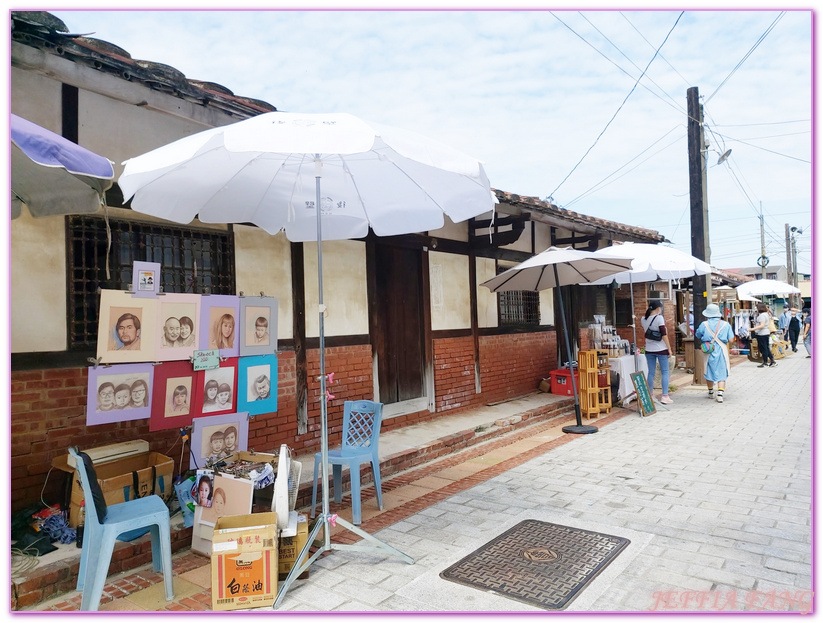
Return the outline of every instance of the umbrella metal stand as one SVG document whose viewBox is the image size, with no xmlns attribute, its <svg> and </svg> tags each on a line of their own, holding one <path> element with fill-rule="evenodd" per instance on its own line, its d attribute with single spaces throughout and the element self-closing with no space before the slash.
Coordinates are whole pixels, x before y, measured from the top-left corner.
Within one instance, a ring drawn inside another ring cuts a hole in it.
<svg viewBox="0 0 823 623">
<path fill-rule="evenodd" d="M 321 409 L 322 511 L 309 535 L 305 545 L 298 555 L 289 573 L 280 588 L 273 606 L 275 610 L 282 602 L 292 583 L 316 560 L 325 553 L 340 550 L 369 551 L 397 556 L 410 565 L 414 560 L 409 556 L 381 541 L 365 531 L 338 516 L 331 515 L 329 509 L 328 456 L 328 425 L 325 362 L 323 285 L 321 215 L 321 167 L 320 154 L 315 154 L 317 238 L 319 334 L 320 398 Z M 347 544 L 332 544 L 330 538 L 330 527 L 337 524 L 360 536 L 371 545 Z M 310 549 L 321 529 L 324 533 L 323 543 L 314 554 L 308 557 Z M 578 422 L 580 418 L 578 405 Z"/>
<path fill-rule="evenodd" d="M 562 428 L 563 433 L 588 434 L 598 432 L 598 427 L 591 425 L 583 425 L 579 400 L 579 396 L 573 368 L 569 360 L 569 366 L 573 392 L 576 420 L 576 425 L 567 426 Z M 558 288 L 558 296 L 567 354 L 571 358 L 570 342 L 563 302 L 562 292 Z M 554 264 L 555 283 L 559 283 L 558 273 L 556 264 Z"/>
</svg>

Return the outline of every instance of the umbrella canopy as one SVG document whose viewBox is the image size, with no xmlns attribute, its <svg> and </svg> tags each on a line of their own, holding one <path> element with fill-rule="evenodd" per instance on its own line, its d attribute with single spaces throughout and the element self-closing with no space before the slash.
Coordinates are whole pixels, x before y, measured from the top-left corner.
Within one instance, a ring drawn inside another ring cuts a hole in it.
<svg viewBox="0 0 823 623">
<path fill-rule="evenodd" d="M 518 290 L 537 291 L 561 286 L 590 283 L 608 276 L 631 268 L 632 261 L 624 257 L 615 256 L 611 257 L 605 253 L 600 254 L 569 248 L 551 247 L 514 267 L 481 284 L 494 292 Z"/>
<path fill-rule="evenodd" d="M 10 134 L 11 142 L 11 218 L 20 217 L 23 202 L 27 205 L 32 216 L 39 217 L 54 215 L 93 213 L 100 208 L 102 195 L 112 184 L 114 170 L 111 161 L 12 113 Z"/>
<path fill-rule="evenodd" d="M 757 297 L 770 295 L 779 296 L 787 296 L 793 294 L 800 294 L 801 290 L 785 282 L 769 279 L 759 279 L 754 281 L 744 283 L 737 287 L 738 297 L 742 296 L 757 296 Z"/>
<path fill-rule="evenodd" d="M 482 163 L 434 141 L 393 128 L 377 129 L 348 114 L 326 114 L 267 113 L 241 122 L 195 134 L 127 161 L 119 183 L 126 199 L 133 196 L 131 209 L 180 223 L 188 223 L 196 217 L 207 223 L 253 223 L 273 235 L 284 229 L 289 241 L 317 241 L 322 489 L 323 512 L 277 595 L 276 608 L 293 581 L 320 555 L 333 549 L 363 548 L 357 545 L 331 545 L 328 482 L 328 427 L 325 359 L 322 248 L 322 240 L 366 237 L 370 227 L 381 236 L 433 230 L 444 226 L 444 213 L 456 223 L 494 210 L 494 200 Z M 412 563 L 411 559 L 339 517 L 335 521 L 382 549 Z M 303 566 L 310 545 L 322 529 L 324 543 Z"/>
<path fill-rule="evenodd" d="M 734 288 L 730 286 L 718 286 L 713 289 L 718 292 L 725 291 L 735 291 L 736 299 L 739 301 L 745 301 L 760 302 L 760 299 L 748 295 L 742 294 Z"/>
<path fill-rule="evenodd" d="M 306 114 L 271 112 L 230 125 L 201 132 L 126 161 L 119 183 L 126 199 L 134 195 L 132 209 L 179 223 L 189 223 L 196 217 L 206 223 L 252 223 L 272 234 L 284 229 L 289 241 L 310 241 L 317 240 L 315 179 L 322 176 L 321 208 L 325 240 L 366 237 L 370 226 L 379 237 L 438 229 L 444 225 L 444 213 L 456 223 L 494 209 L 494 199 L 482 163 L 447 146 L 406 131 L 370 125 L 349 114 Z"/>
<path fill-rule="evenodd" d="M 617 257 L 569 248 L 551 247 L 514 267 L 481 284 L 494 292 L 525 290 L 536 291 L 562 286 L 586 283 L 631 267 L 631 259 Z M 563 427 L 563 432 L 584 434 L 597 432 L 596 426 L 583 426 L 576 382 L 573 374 L 571 374 L 576 420 L 576 425 Z M 558 291 L 558 298 L 565 342 L 566 352 L 570 354 L 571 350 L 563 303 L 562 295 Z"/>
<path fill-rule="evenodd" d="M 621 284 L 662 281 L 669 281 L 712 273 L 711 265 L 695 257 L 671 247 L 654 244 L 628 242 L 599 249 L 595 253 L 632 259 L 631 269 L 594 282 L 590 285 L 607 285 L 614 282 Z"/>
</svg>

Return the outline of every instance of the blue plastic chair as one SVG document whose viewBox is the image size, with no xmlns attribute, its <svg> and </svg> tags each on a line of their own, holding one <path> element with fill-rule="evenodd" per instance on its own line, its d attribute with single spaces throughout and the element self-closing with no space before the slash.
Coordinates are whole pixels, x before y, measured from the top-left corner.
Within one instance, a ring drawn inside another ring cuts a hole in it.
<svg viewBox="0 0 823 623">
<path fill-rule="evenodd" d="M 334 502 L 340 503 L 342 498 L 342 466 L 347 466 L 350 473 L 353 524 L 361 524 L 361 511 L 360 466 L 365 463 L 371 464 L 378 506 L 382 511 L 382 497 L 380 468 L 378 452 L 378 442 L 382 419 L 382 403 L 365 400 L 358 401 L 345 401 L 344 406 L 344 417 L 341 448 L 328 451 L 328 463 L 332 466 L 333 474 Z M 322 452 L 315 455 L 311 518 L 315 516 L 317 493 L 318 470 L 322 462 Z"/>
<path fill-rule="evenodd" d="M 75 446 L 68 451 L 76 459 L 76 469 L 79 473 L 85 500 L 85 523 L 80 566 L 78 575 L 77 590 L 82 592 L 81 611 L 97 611 L 99 606 L 116 540 L 120 537 L 128 537 L 137 530 L 148 528 L 151 534 L 153 570 L 163 572 L 166 598 L 170 602 L 173 598 L 170 528 L 170 515 L 165 503 L 158 495 L 152 495 L 108 506 L 103 521 L 99 519 L 92 489 L 91 480 L 79 451 Z M 97 483 L 95 474 L 95 484 L 101 497 Z"/>
</svg>

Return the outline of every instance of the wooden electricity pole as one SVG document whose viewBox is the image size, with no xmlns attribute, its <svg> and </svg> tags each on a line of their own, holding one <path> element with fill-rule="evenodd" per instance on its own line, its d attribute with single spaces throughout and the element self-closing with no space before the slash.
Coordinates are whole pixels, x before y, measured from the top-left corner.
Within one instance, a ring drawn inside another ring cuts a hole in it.
<svg viewBox="0 0 823 623">
<path fill-rule="evenodd" d="M 703 124 L 703 110 L 699 100 L 698 87 L 692 87 L 687 90 L 688 130 L 687 134 L 688 148 L 691 235 L 691 251 L 693 256 L 710 264 L 710 255 L 708 225 L 708 206 L 706 184 L 706 151 Z M 696 276 L 692 279 L 693 288 L 692 293 L 695 327 L 703 319 L 702 313 L 711 301 L 711 274 Z M 702 354 L 699 348 L 700 340 L 694 340 L 695 361 L 694 384 L 705 384 L 702 373 Z"/>
</svg>

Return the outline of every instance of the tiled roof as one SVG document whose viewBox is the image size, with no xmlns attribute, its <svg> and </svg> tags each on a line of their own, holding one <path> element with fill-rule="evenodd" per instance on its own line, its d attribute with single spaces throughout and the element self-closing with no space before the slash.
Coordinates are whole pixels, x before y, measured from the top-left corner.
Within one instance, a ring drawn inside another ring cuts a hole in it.
<svg viewBox="0 0 823 623">
<path fill-rule="evenodd" d="M 668 242 L 658 231 L 624 224 L 578 213 L 558 207 L 553 204 L 534 197 L 527 197 L 500 190 L 494 190 L 499 202 L 509 204 L 524 209 L 549 216 L 553 216 L 569 223 L 571 230 L 575 223 L 590 228 L 594 228 L 603 234 L 605 238 L 610 238 L 615 234 L 637 241 L 653 243 Z"/>
<path fill-rule="evenodd" d="M 173 67 L 150 61 L 133 59 L 127 51 L 113 44 L 102 40 L 69 33 L 65 24 L 50 13 L 43 11 L 11 11 L 11 40 L 61 56 L 80 64 L 92 67 L 100 71 L 113 74 L 125 80 L 142 83 L 153 89 L 165 92 L 183 99 L 218 108 L 228 114 L 241 118 L 246 118 L 267 112 L 276 111 L 276 107 L 264 101 L 236 95 L 223 86 L 206 81 L 187 79 L 185 75 Z"/>
</svg>

